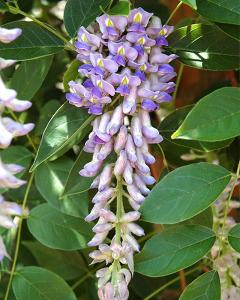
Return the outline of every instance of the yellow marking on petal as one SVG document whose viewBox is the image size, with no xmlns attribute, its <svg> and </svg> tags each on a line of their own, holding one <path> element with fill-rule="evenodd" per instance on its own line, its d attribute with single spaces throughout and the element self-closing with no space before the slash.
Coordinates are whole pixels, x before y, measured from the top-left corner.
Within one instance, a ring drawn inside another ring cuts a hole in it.
<svg viewBox="0 0 240 300">
<path fill-rule="evenodd" d="M 142 38 L 138 39 L 137 43 L 141 45 L 144 45 L 146 40 L 145 39 L 143 36 Z"/>
<path fill-rule="evenodd" d="M 121 46 L 118 50 L 118 54 L 122 55 L 123 57 L 125 54 L 125 50 L 123 46 Z"/>
<path fill-rule="evenodd" d="M 142 19 L 142 15 L 139 11 L 134 17 L 134 23 L 141 23 Z"/>
<path fill-rule="evenodd" d="M 147 68 L 145 64 L 141 66 L 140 69 L 141 71 L 145 71 Z"/>
<path fill-rule="evenodd" d="M 97 85 L 100 89 L 101 87 L 102 89 L 103 85 L 101 80 L 97 80 Z"/>
<path fill-rule="evenodd" d="M 104 67 L 104 64 L 102 59 L 100 57 L 97 61 L 97 65 L 100 67 Z"/>
<path fill-rule="evenodd" d="M 129 80 L 125 75 L 122 80 L 122 84 L 127 85 L 128 85 L 129 81 Z"/>
<path fill-rule="evenodd" d="M 81 36 L 82 41 L 84 42 L 88 42 L 88 40 L 85 33 L 84 32 Z"/>
<path fill-rule="evenodd" d="M 153 100 L 157 99 L 158 96 L 156 95 L 152 97 Z"/>
<path fill-rule="evenodd" d="M 105 22 L 106 26 L 109 27 L 113 27 L 114 25 L 110 18 L 107 18 Z"/>
<path fill-rule="evenodd" d="M 163 35 L 167 34 L 167 30 L 164 28 L 163 28 L 159 31 L 159 35 Z"/>
<path fill-rule="evenodd" d="M 97 103 L 97 101 L 93 96 L 90 100 L 91 103 Z"/>
</svg>

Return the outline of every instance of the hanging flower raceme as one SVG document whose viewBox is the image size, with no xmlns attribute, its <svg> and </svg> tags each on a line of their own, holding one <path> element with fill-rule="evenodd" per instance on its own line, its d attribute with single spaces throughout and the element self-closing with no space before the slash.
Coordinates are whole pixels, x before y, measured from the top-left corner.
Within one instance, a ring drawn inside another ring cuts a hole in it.
<svg viewBox="0 0 240 300">
<path fill-rule="evenodd" d="M 85 219 L 88 223 L 97 220 L 97 224 L 93 228 L 94 236 L 88 245 L 99 248 L 89 254 L 94 263 L 105 262 L 107 266 L 97 272 L 99 291 L 98 295 L 100 300 L 128 299 L 128 284 L 134 271 L 133 255 L 140 250 L 136 237 L 144 235 L 144 231 L 136 222 L 140 217 L 139 208 L 150 191 L 149 186 L 155 183 L 155 179 L 151 176 L 150 165 L 154 163 L 155 159 L 149 151 L 149 145 L 161 143 L 162 139 L 157 129 L 151 125 L 150 112 L 157 110 L 163 102 L 170 102 L 175 85 L 171 80 L 176 75 L 173 69 L 169 64 L 177 56 L 165 54 L 162 47 L 167 45 L 167 37 L 173 30 L 173 26 L 162 26 L 160 19 L 140 8 L 131 11 L 128 17 L 104 15 L 98 18 L 96 23 L 90 26 L 87 30 L 81 26 L 78 32 L 78 39 L 75 46 L 78 53 L 77 57 L 82 63 L 79 69 L 79 80 L 69 82 L 70 92 L 66 96 L 69 102 L 75 106 L 87 109 L 89 113 L 97 116 L 92 123 L 92 130 L 84 147 L 84 151 L 93 154 L 92 159 L 80 172 L 80 176 L 95 177 L 90 188 L 97 189 L 97 194 L 92 198 L 93 207 L 90 213 Z M 109 246 L 105 241 L 109 233 L 114 231 L 113 237 Z M 126 203 L 131 209 L 125 210 Z"/>
<path fill-rule="evenodd" d="M 12 89 L 8 89 L 0 76 L 0 149 L 4 149 L 10 146 L 13 138 L 27 134 L 34 128 L 34 124 L 31 123 L 27 124 L 20 124 L 4 114 L 7 111 L 21 112 L 26 110 L 31 107 L 31 102 L 27 101 L 18 100 L 16 91 Z M 27 182 L 14 176 L 23 171 L 23 167 L 13 163 L 9 164 L 5 164 L 2 160 L 0 155 L 0 189 L 14 189 L 20 187 Z M 16 227 L 17 223 L 12 220 L 12 216 L 18 216 L 27 214 L 27 211 L 24 212 L 18 204 L 6 201 L 1 194 L 0 196 L 0 226 L 9 229 Z M 0 42 L 5 43 L 9 43 L 16 39 L 21 33 L 21 29 L 16 28 L 14 29 L 10 29 L 0 28 Z M 9 257 L 6 250 L 2 237 L 0 235 L 0 262 L 5 256 Z M 16 62 L 13 60 L 5 60 L 0 58 L 0 70 L 12 65 Z"/>
</svg>

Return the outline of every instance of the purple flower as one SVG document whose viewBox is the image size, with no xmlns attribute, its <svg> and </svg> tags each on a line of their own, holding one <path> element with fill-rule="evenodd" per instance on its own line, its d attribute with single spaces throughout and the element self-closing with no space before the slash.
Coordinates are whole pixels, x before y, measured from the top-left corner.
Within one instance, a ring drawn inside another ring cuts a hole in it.
<svg viewBox="0 0 240 300">
<path fill-rule="evenodd" d="M 156 43 L 155 40 L 150 39 L 146 34 L 131 32 L 127 34 L 126 39 L 130 42 L 134 44 L 134 48 L 137 50 L 138 54 L 143 56 L 145 52 L 144 51 L 144 47 L 151 47 L 155 46 Z"/>
<path fill-rule="evenodd" d="M 148 24 L 149 21 L 153 14 L 147 12 L 141 8 L 137 8 L 139 9 L 133 9 L 130 13 L 129 17 L 128 18 L 128 23 L 130 24 L 130 28 L 129 26 L 128 31 L 139 32 L 143 33 L 145 32 L 145 28 Z"/>
<path fill-rule="evenodd" d="M 26 181 L 21 180 L 14 176 L 16 174 L 22 171 L 23 169 L 22 167 L 12 164 L 4 164 L 0 159 L 0 188 L 14 188 L 14 189 L 19 187 L 26 183 Z M 0 211 L 1 213 L 1 208 Z M 0 203 L 1 205 L 1 201 Z"/>
<path fill-rule="evenodd" d="M 132 87 L 136 87 L 140 85 L 141 84 L 141 80 L 136 76 L 131 75 L 131 71 L 130 70 L 126 68 L 121 74 L 112 74 L 108 79 L 108 81 L 112 83 L 114 86 L 118 86 L 119 87 L 115 90 L 123 96 L 129 95 L 130 94 L 130 90 Z"/>
<path fill-rule="evenodd" d="M 121 16 L 110 16 L 105 14 L 101 16 L 96 19 L 99 25 L 101 31 L 103 35 L 102 36 L 103 39 L 117 40 L 122 33 L 124 32 L 127 25 L 127 17 Z"/>
<path fill-rule="evenodd" d="M 109 51 L 113 56 L 114 61 L 115 61 L 120 65 L 125 67 L 126 63 L 126 61 L 135 61 L 138 55 L 138 51 L 125 42 L 116 43 L 116 42 L 109 41 L 108 44 Z"/>
<path fill-rule="evenodd" d="M 74 44 L 77 49 L 79 53 L 81 53 L 86 56 L 89 55 L 90 51 L 96 50 L 100 47 L 101 41 L 101 40 L 97 35 L 93 34 L 90 34 L 82 25 L 78 31 L 78 41 Z"/>
</svg>

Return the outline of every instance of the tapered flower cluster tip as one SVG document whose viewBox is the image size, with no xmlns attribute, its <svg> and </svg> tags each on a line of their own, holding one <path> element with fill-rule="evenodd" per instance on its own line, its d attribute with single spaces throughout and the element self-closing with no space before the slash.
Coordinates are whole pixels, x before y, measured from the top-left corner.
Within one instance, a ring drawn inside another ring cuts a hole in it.
<svg viewBox="0 0 240 300">
<path fill-rule="evenodd" d="M 81 176 L 94 177 L 91 188 L 98 190 L 92 200 L 93 208 L 85 220 L 89 222 L 99 220 L 93 228 L 94 236 L 88 244 L 99 248 L 89 254 L 94 263 L 105 262 L 107 266 L 97 272 L 100 300 L 121 299 L 128 299 L 128 285 L 134 271 L 133 254 L 139 251 L 139 245 L 135 236 L 144 236 L 144 231 L 136 222 L 140 217 L 139 208 L 150 191 L 149 186 L 156 182 L 151 174 L 149 165 L 155 163 L 155 159 L 149 150 L 149 145 L 161 143 L 162 138 L 157 129 L 151 125 L 150 112 L 157 110 L 163 102 L 170 102 L 175 85 L 171 80 L 176 75 L 169 63 L 177 57 L 173 54 L 167 55 L 162 47 L 168 45 L 167 37 L 173 30 L 172 26 L 162 26 L 160 19 L 140 8 L 131 11 L 128 17 L 124 16 L 110 16 L 105 14 L 97 18 L 97 22 L 91 25 L 87 30 L 81 26 L 78 32 L 78 39 L 75 43 L 78 58 L 81 62 L 79 69 L 79 79 L 69 82 L 70 91 L 66 96 L 69 102 L 75 106 L 87 109 L 89 113 L 96 116 L 92 124 L 92 130 L 84 147 L 84 151 L 93 154 L 92 159 L 80 172 Z M 105 242 L 110 233 L 114 232 L 110 244 Z"/>
</svg>

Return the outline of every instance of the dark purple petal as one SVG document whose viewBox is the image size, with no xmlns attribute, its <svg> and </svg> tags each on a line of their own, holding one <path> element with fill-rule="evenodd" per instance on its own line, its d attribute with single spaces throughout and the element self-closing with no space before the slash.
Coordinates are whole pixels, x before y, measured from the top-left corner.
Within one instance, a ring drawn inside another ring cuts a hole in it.
<svg viewBox="0 0 240 300">
<path fill-rule="evenodd" d="M 144 72 L 139 70 L 136 70 L 135 75 L 135 76 L 139 77 L 141 81 L 146 81 L 146 77 Z"/>
<path fill-rule="evenodd" d="M 168 74 L 174 72 L 174 68 L 170 65 L 168 64 L 164 64 L 160 66 L 159 65 L 158 72 L 159 72 L 163 75 Z"/>
<path fill-rule="evenodd" d="M 79 96 L 76 95 L 71 93 L 67 93 L 66 96 L 66 98 L 69 102 L 70 103 L 75 105 L 76 103 L 77 105 L 81 104 L 82 100 Z"/>
<path fill-rule="evenodd" d="M 156 38 L 156 45 L 161 47 L 162 46 L 168 46 L 168 42 L 166 38 L 163 36 L 158 36 L 160 37 Z"/>
<path fill-rule="evenodd" d="M 90 51 L 91 49 L 91 48 L 87 43 L 76 41 L 74 44 L 74 45 L 77 49 Z"/>
<path fill-rule="evenodd" d="M 120 93 L 122 96 L 127 95 L 129 95 L 130 91 L 128 85 L 125 85 L 123 84 L 119 86 L 116 90 L 116 92 Z"/>
<path fill-rule="evenodd" d="M 90 114 L 99 115 L 103 114 L 102 113 L 102 106 L 98 105 L 94 105 L 90 106 L 90 107 L 88 111 Z"/>
<path fill-rule="evenodd" d="M 101 98 L 102 97 L 102 93 L 100 88 L 95 86 L 92 88 L 92 95 L 96 96 L 97 98 Z"/>
<path fill-rule="evenodd" d="M 136 45 L 133 47 L 137 50 L 138 54 L 143 56 L 144 54 L 144 47 L 141 45 Z"/>
<path fill-rule="evenodd" d="M 142 108 L 145 110 L 150 111 L 154 111 L 159 108 L 159 105 L 158 105 L 153 101 L 149 99 L 144 99 L 142 102 Z"/>
<path fill-rule="evenodd" d="M 108 25 L 106 28 L 108 35 L 117 36 L 118 36 L 118 34 L 116 30 L 112 27 L 108 27 Z"/>
<path fill-rule="evenodd" d="M 126 63 L 124 57 L 121 55 L 117 55 L 113 57 L 113 60 L 120 65 L 125 67 Z"/>
<path fill-rule="evenodd" d="M 93 68 L 94 73 L 98 75 L 102 75 L 103 77 L 104 73 L 103 70 L 99 67 L 97 66 Z"/>
<path fill-rule="evenodd" d="M 91 79 L 86 79 L 83 83 L 82 85 L 86 88 L 90 88 L 94 87 L 93 83 L 92 83 Z"/>
<path fill-rule="evenodd" d="M 78 68 L 79 73 L 80 72 L 82 71 L 80 70 L 85 70 L 89 72 L 92 70 L 93 66 L 90 64 L 84 64 L 82 65 Z"/>
<path fill-rule="evenodd" d="M 135 32 L 145 33 L 145 29 L 141 24 L 137 23 L 133 23 L 128 29 L 128 31 Z"/>
</svg>

